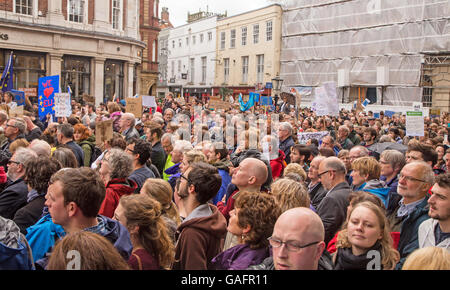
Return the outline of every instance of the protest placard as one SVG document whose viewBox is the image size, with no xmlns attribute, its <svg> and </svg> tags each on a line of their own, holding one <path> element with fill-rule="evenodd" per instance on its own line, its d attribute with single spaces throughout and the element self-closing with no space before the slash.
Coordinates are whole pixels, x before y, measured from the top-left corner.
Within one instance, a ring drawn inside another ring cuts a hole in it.
<svg viewBox="0 0 450 290">
<path fill-rule="evenodd" d="M 102 145 L 106 141 L 111 139 L 113 135 L 113 120 L 108 120 L 96 123 L 96 127 L 95 131 L 96 137 L 96 145 L 98 146 Z"/>
<path fill-rule="evenodd" d="M 39 116 L 42 117 L 48 114 L 54 115 L 55 111 L 54 110 L 54 94 L 59 92 L 60 82 L 60 78 L 59 74 L 54 76 L 50 76 L 44 77 L 39 78 L 38 83 L 39 85 L 38 90 L 38 94 Z"/>
<path fill-rule="evenodd" d="M 24 110 L 24 106 L 23 105 L 21 106 L 16 106 L 15 108 L 11 108 L 9 111 L 9 115 L 11 118 L 16 117 L 22 117 L 23 115 Z"/>
<path fill-rule="evenodd" d="M 129 113 L 133 113 L 136 119 L 137 118 L 141 118 L 142 116 L 143 108 L 142 101 L 142 97 L 139 97 L 135 98 L 126 98 L 126 112 Z"/>
<path fill-rule="evenodd" d="M 336 88 L 336 84 L 333 82 L 328 82 L 319 87 L 315 88 L 315 95 L 314 100 L 312 104 L 312 110 L 316 112 L 317 116 L 323 116 L 327 115 L 334 116 L 339 116 L 339 105 L 337 97 Z"/>
<path fill-rule="evenodd" d="M 55 117 L 68 117 L 72 114 L 70 93 L 56 93 L 54 94 L 55 106 Z"/>
<path fill-rule="evenodd" d="M 424 119 L 423 112 L 419 111 L 410 111 L 406 112 L 406 135 L 409 136 L 424 136 Z"/>
<path fill-rule="evenodd" d="M 146 95 L 142 96 L 142 103 L 143 107 L 155 107 L 156 109 L 157 105 L 155 100 L 155 96 L 151 96 Z"/>
<path fill-rule="evenodd" d="M 298 133 L 298 142 L 301 144 L 306 144 L 307 141 L 311 139 L 315 139 L 320 140 L 324 137 L 330 134 L 329 133 L 328 131 L 320 131 L 318 132 L 314 132 Z"/>
<path fill-rule="evenodd" d="M 208 103 L 210 109 L 219 110 L 226 110 L 230 108 L 231 105 L 232 104 L 227 101 L 221 101 L 223 100 L 219 97 L 211 97 Z"/>
</svg>

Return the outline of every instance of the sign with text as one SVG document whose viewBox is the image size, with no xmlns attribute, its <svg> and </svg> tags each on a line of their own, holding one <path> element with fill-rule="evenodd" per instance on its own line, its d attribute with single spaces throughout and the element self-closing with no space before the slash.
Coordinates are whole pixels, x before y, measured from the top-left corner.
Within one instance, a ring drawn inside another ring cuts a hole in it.
<svg viewBox="0 0 450 290">
<path fill-rule="evenodd" d="M 22 91 L 25 93 L 25 97 L 36 97 L 37 95 L 37 88 L 20 88 L 17 90 Z"/>
<path fill-rule="evenodd" d="M 334 116 L 339 116 L 339 106 L 337 98 L 336 87 L 334 81 L 329 83 L 324 83 L 323 86 L 315 88 L 315 96 L 314 100 L 312 104 L 312 110 L 316 112 L 317 116 L 323 116 L 327 115 Z"/>
<path fill-rule="evenodd" d="M 113 120 L 111 119 L 112 120 L 108 120 L 96 123 L 96 127 L 95 131 L 96 137 L 96 145 L 98 146 L 102 145 L 106 141 L 110 140 L 112 138 L 113 134 Z"/>
<path fill-rule="evenodd" d="M 135 98 L 126 98 L 126 112 L 129 113 L 133 113 L 136 119 L 137 118 L 141 118 L 142 116 L 143 109 L 142 102 L 142 97 L 139 97 Z"/>
<path fill-rule="evenodd" d="M 229 109 L 231 105 L 228 101 L 224 101 L 219 97 L 210 97 L 210 99 L 208 103 L 210 109 L 221 110 L 219 109 L 225 110 Z"/>
<path fill-rule="evenodd" d="M 11 90 L 14 96 L 14 101 L 18 104 L 16 105 L 21 106 L 25 105 L 25 93 L 24 91 L 16 90 Z"/>
<path fill-rule="evenodd" d="M 143 96 L 142 97 L 142 105 L 145 107 L 157 107 L 157 105 L 155 101 L 155 96 L 149 96 L 145 95 Z"/>
<path fill-rule="evenodd" d="M 58 117 L 68 117 L 72 114 L 71 101 L 70 94 L 68 93 L 56 93 L 54 94 L 55 106 L 55 116 Z"/>
<path fill-rule="evenodd" d="M 407 112 L 406 113 L 406 135 L 409 136 L 415 136 L 413 137 L 420 136 L 424 136 L 424 119 L 423 112 L 419 111 L 409 111 Z"/>
<path fill-rule="evenodd" d="M 328 131 L 320 131 L 318 132 L 314 132 L 298 133 L 298 142 L 301 144 L 306 144 L 307 141 L 311 139 L 315 139 L 320 140 L 324 137 L 330 134 L 329 133 Z"/>
<path fill-rule="evenodd" d="M 52 76 L 43 77 L 39 78 L 38 85 L 39 83 L 38 93 L 39 116 L 42 117 L 46 116 L 48 114 L 54 115 L 55 111 L 54 110 L 54 94 L 59 92 L 60 75 L 56 75 Z"/>
<path fill-rule="evenodd" d="M 23 117 L 24 108 L 23 104 L 22 106 L 18 106 L 14 108 L 11 108 L 9 111 L 9 115 L 11 118 L 16 117 Z"/>
</svg>

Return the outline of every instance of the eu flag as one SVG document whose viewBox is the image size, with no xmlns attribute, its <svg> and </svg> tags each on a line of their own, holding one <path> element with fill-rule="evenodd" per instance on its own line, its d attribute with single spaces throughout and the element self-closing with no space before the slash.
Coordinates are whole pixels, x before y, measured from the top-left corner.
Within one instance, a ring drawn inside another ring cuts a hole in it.
<svg viewBox="0 0 450 290">
<path fill-rule="evenodd" d="M 4 92 L 5 92 L 9 91 L 13 89 L 13 54 L 11 53 L 10 57 L 6 66 L 3 72 L 2 76 L 0 80 L 0 90 Z"/>
</svg>

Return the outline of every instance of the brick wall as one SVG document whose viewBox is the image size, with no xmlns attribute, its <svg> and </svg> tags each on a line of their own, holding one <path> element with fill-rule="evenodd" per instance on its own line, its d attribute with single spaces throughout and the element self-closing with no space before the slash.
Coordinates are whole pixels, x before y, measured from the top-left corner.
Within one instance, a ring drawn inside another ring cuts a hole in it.
<svg viewBox="0 0 450 290">
<path fill-rule="evenodd" d="M 5 11 L 7 11 L 12 12 L 13 10 L 13 0 L 0 0 L 0 10 Z"/>
<path fill-rule="evenodd" d="M 45 17 L 48 11 L 48 0 L 41 0 L 37 2 L 39 3 L 38 6 L 38 11 L 39 11 L 43 14 L 40 16 Z"/>
</svg>

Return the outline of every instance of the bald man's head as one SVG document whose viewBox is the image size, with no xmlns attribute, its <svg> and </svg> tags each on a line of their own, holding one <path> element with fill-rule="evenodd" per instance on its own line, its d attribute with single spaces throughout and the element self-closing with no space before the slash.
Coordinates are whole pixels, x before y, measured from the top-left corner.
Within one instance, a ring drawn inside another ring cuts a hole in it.
<svg viewBox="0 0 450 290">
<path fill-rule="evenodd" d="M 325 233 L 323 224 L 319 216 L 311 210 L 307 208 L 294 208 L 286 211 L 279 217 L 274 227 L 271 244 L 273 248 L 273 256 L 275 269 L 280 270 L 317 270 L 320 257 L 325 247 L 324 239 Z M 286 247 L 286 243 L 289 243 L 290 251 Z M 281 241 L 285 245 L 279 245 Z"/>
<path fill-rule="evenodd" d="M 232 177 L 232 183 L 235 184 L 241 191 L 245 188 L 251 187 L 257 190 L 265 183 L 268 177 L 268 170 L 266 164 L 262 161 L 258 159 L 254 158 L 246 158 L 239 164 L 238 169 L 234 173 Z"/>
</svg>

